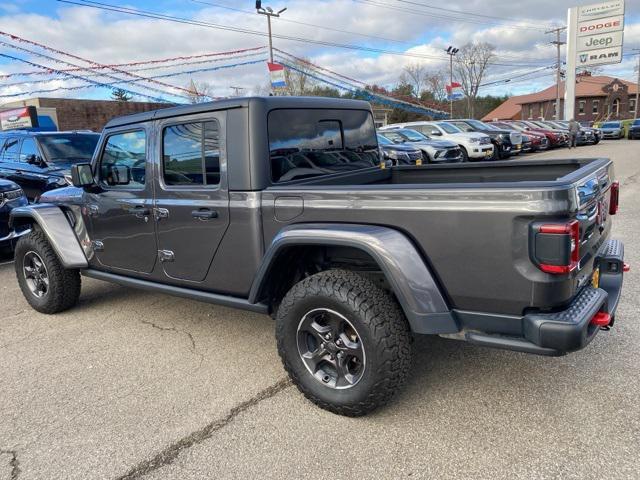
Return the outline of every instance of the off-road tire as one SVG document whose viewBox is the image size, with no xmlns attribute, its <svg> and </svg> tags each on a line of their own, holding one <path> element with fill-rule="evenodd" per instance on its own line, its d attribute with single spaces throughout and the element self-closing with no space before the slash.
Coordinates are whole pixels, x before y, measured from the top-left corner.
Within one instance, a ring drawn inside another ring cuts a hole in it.
<svg viewBox="0 0 640 480">
<path fill-rule="evenodd" d="M 354 272 L 343 270 L 330 270 L 310 276 L 293 286 L 283 299 L 279 307 L 276 320 L 276 334 L 278 351 L 285 369 L 296 386 L 310 400 L 320 407 L 337 414 L 348 416 L 362 416 L 387 403 L 403 385 L 410 371 L 412 358 L 411 336 L 405 316 L 397 303 L 391 295 L 378 287 L 374 282 Z M 302 318 L 307 312 L 319 308 L 331 309 L 343 315 L 358 330 L 366 356 L 366 367 L 359 382 L 346 390 L 335 390 L 324 385 L 307 370 L 298 352 L 297 329 Z"/>
<path fill-rule="evenodd" d="M 78 269 L 65 269 L 43 232 L 39 231 L 34 231 L 20 238 L 15 249 L 15 269 L 19 285 L 26 300 L 36 311 L 47 314 L 55 314 L 69 309 L 77 304 L 81 289 L 81 279 Z M 42 259 L 47 271 L 49 282 L 48 292 L 42 297 L 36 297 L 31 291 L 27 285 L 23 268 L 25 256 L 29 252 L 34 252 Z"/>
</svg>

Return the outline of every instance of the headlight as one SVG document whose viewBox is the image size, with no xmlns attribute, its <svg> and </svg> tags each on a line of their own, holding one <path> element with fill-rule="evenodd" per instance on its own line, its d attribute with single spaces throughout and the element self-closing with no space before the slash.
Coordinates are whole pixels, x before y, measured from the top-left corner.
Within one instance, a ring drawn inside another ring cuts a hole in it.
<svg viewBox="0 0 640 480">
<path fill-rule="evenodd" d="M 398 159 L 398 152 L 394 150 L 384 150 L 385 157 L 396 160 Z"/>
<path fill-rule="evenodd" d="M 481 139 L 476 137 L 470 138 L 470 143 L 480 143 Z"/>
<path fill-rule="evenodd" d="M 434 155 L 434 158 L 439 158 L 446 153 L 446 150 L 437 150 Z"/>
<path fill-rule="evenodd" d="M 24 196 L 24 193 L 22 189 L 15 189 L 17 190 L 13 190 L 5 192 L 0 193 L 0 207 L 4 206 L 5 203 L 22 197 Z"/>
</svg>

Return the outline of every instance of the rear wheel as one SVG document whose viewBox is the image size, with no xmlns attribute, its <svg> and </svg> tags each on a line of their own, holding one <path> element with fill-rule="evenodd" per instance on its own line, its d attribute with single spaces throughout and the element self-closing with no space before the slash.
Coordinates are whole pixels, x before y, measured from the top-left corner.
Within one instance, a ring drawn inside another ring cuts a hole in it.
<svg viewBox="0 0 640 480">
<path fill-rule="evenodd" d="M 295 384 L 306 397 L 322 408 L 341 415 L 354 416 L 363 415 L 385 404 L 404 383 L 411 366 L 411 338 L 406 319 L 394 299 L 373 282 L 356 273 L 342 270 L 330 270 L 309 277 L 296 284 L 286 295 L 279 307 L 276 322 L 276 334 L 279 354 L 286 370 Z"/>
<path fill-rule="evenodd" d="M 15 251 L 15 269 L 19 285 L 25 298 L 32 308 L 42 313 L 53 314 L 69 309 L 77 303 L 80 294 L 81 282 L 78 270 L 65 269 L 44 234 L 40 231 L 33 231 L 18 241 Z"/>
</svg>

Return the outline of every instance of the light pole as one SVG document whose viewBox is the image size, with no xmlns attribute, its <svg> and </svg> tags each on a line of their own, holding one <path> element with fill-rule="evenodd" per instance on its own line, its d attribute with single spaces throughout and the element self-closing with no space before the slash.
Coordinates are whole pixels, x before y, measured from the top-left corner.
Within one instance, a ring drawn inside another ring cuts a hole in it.
<svg viewBox="0 0 640 480">
<path fill-rule="evenodd" d="M 638 57 L 638 63 L 637 67 L 638 71 L 637 83 L 637 87 L 635 99 L 635 106 L 634 119 L 638 119 L 639 117 L 638 112 L 639 114 L 639 110 L 640 90 L 640 49 L 633 49 L 639 53 L 637 53 Z"/>
<path fill-rule="evenodd" d="M 452 46 L 449 46 L 445 51 L 450 58 L 450 84 L 449 82 L 450 90 L 449 96 L 450 100 L 450 118 L 453 118 L 453 57 L 458 53 L 459 49 Z"/>
<path fill-rule="evenodd" d="M 261 0 L 256 0 L 255 6 L 258 14 L 264 15 L 267 17 L 268 29 L 269 46 L 270 58 L 270 62 L 274 63 L 273 52 L 272 36 L 271 19 L 273 17 L 278 18 L 287 8 L 283 8 L 275 13 L 271 7 L 267 7 L 263 8 Z"/>
</svg>

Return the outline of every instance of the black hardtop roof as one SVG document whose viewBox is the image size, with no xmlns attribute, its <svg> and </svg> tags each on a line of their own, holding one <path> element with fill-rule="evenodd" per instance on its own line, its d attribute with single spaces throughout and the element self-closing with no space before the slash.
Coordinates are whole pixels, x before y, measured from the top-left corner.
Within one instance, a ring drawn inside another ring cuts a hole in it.
<svg viewBox="0 0 640 480">
<path fill-rule="evenodd" d="M 153 120 L 200 113 L 211 111 L 248 107 L 255 105 L 268 110 L 284 108 L 292 108 L 309 109 L 313 108 L 370 110 L 370 105 L 367 101 L 321 97 L 268 96 L 266 97 L 241 97 L 218 100 L 211 102 L 178 106 L 118 117 L 111 120 L 106 124 L 105 128 L 124 126 Z"/>
</svg>

